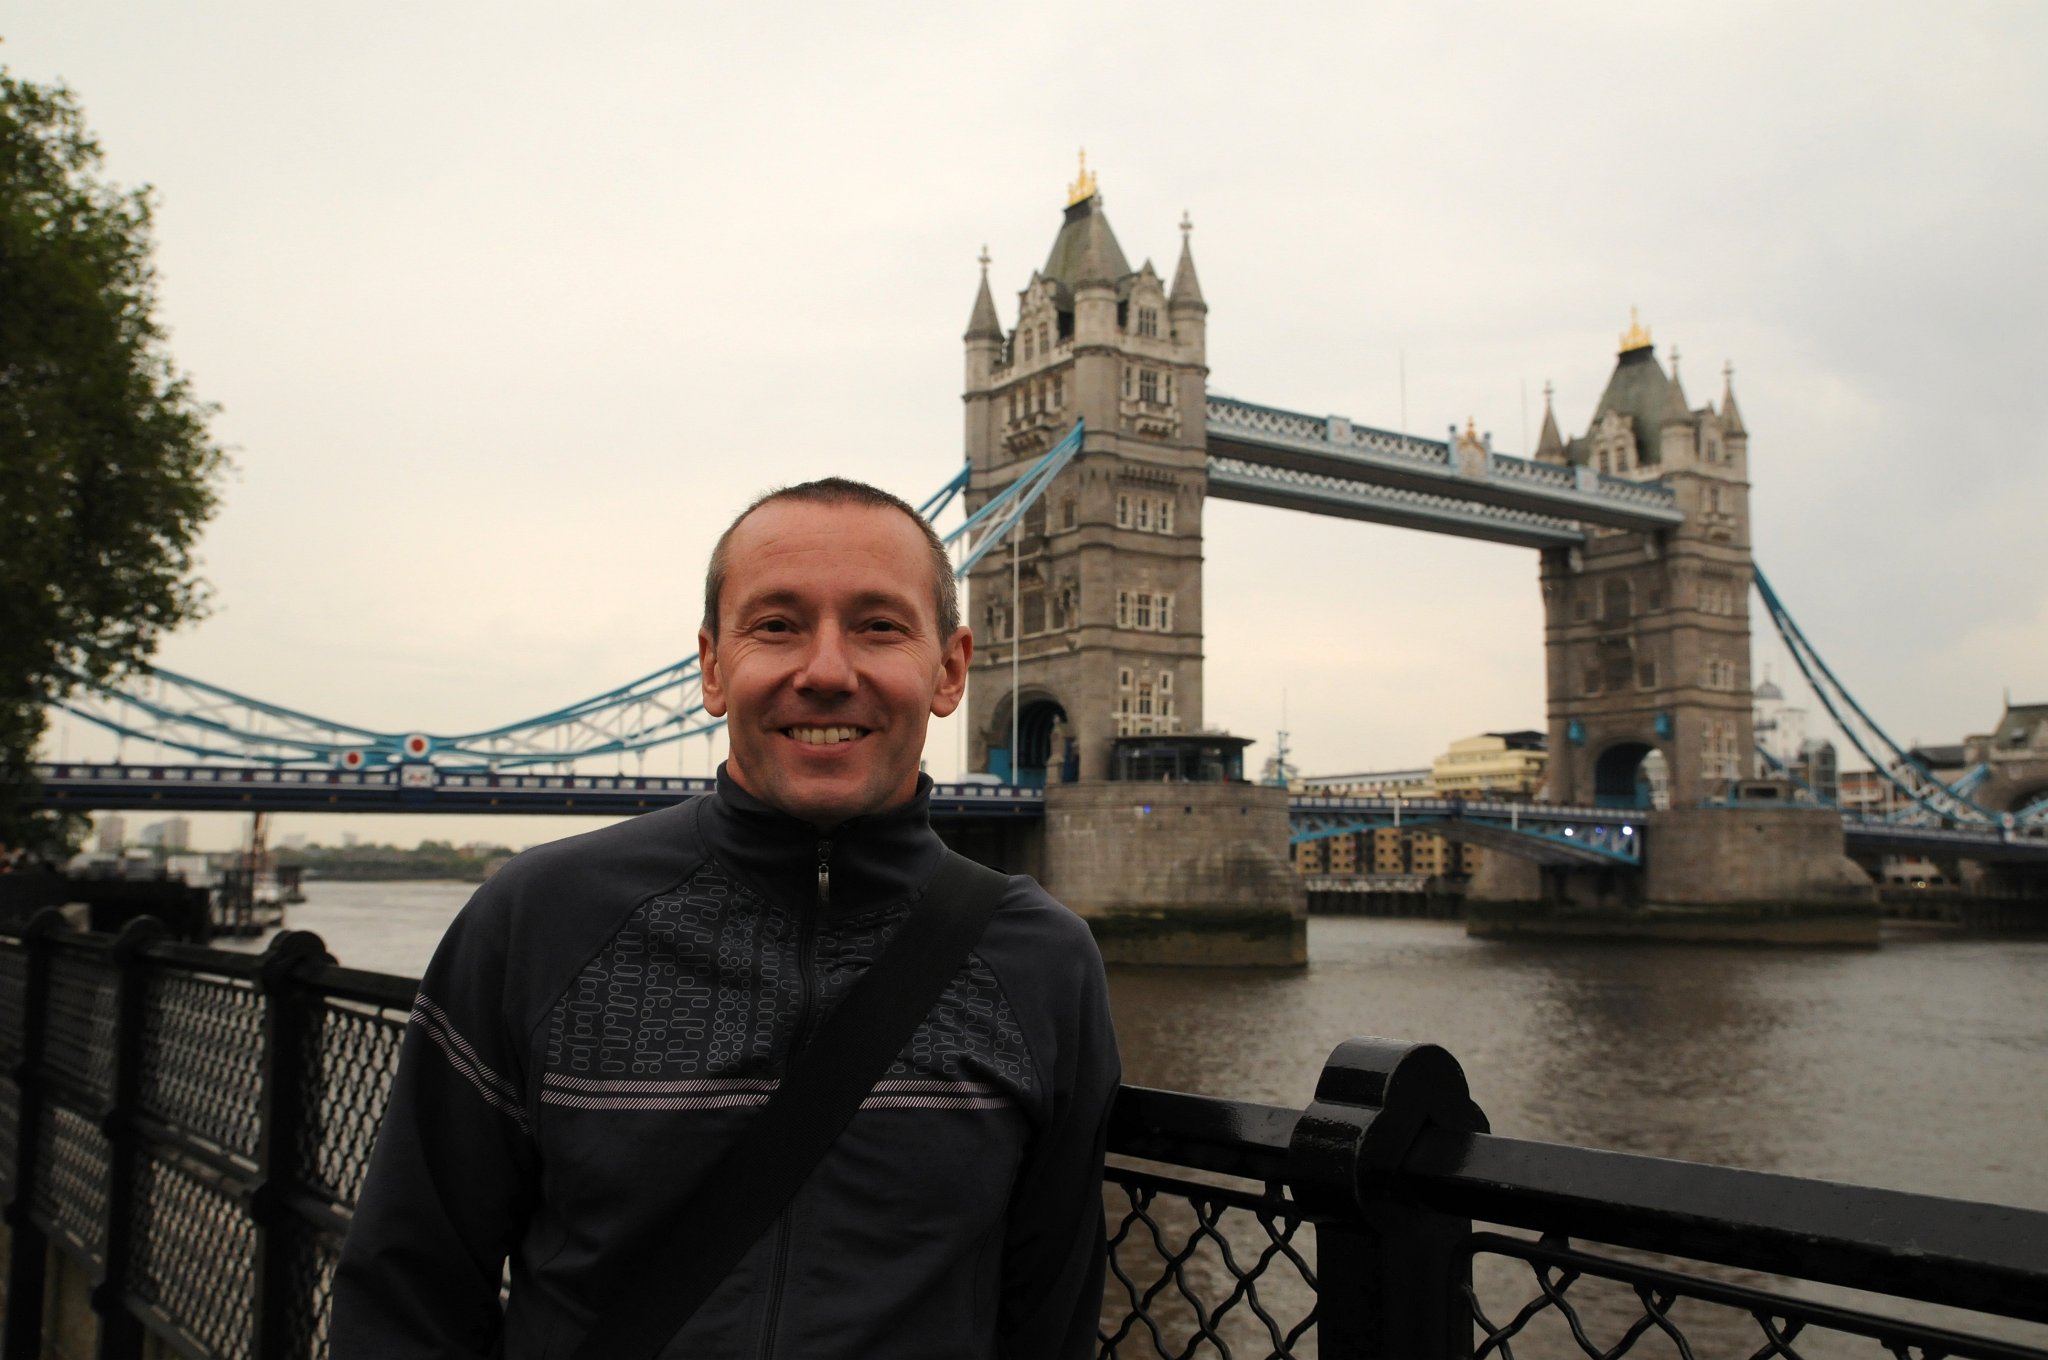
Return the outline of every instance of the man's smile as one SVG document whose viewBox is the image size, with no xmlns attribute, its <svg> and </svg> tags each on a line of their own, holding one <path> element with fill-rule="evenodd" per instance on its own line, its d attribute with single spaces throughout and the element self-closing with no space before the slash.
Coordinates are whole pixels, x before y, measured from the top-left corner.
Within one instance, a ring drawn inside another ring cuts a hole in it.
<svg viewBox="0 0 2048 1360">
<path fill-rule="evenodd" d="M 782 734 L 802 743 L 810 745 L 834 745 L 855 741 L 869 734 L 870 729 L 851 725 L 834 725 L 830 726 L 793 726 L 781 728 Z"/>
</svg>

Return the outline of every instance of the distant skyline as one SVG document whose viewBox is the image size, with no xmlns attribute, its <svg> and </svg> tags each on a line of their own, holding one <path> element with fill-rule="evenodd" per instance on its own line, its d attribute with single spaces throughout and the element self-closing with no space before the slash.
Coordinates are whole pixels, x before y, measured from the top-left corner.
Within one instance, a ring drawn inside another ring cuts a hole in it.
<svg viewBox="0 0 2048 1360">
<path fill-rule="evenodd" d="M 1050 245 L 1082 145 L 1126 254 L 1170 271 L 1185 210 L 1208 304 L 1212 391 L 1434 436 L 1471 418 L 1510 453 L 1532 446 L 1548 380 L 1567 436 L 1584 429 L 1634 306 L 1697 403 L 1717 398 L 1728 359 L 1751 436 L 1757 559 L 1833 666 L 1896 738 L 1946 743 L 1991 726 L 2003 696 L 2048 701 L 2048 462 L 2039 453 L 2048 226 L 2048 10 L 2015 2 L 1920 10 L 1860 6 L 1300 5 L 1269 13 L 1210 3 L 976 9 L 365 4 L 340 13 L 226 0 L 174 8 L 19 0 L 0 24 L 0 59 L 17 77 L 72 85 L 119 181 L 157 185 L 162 320 L 239 467 L 201 547 L 217 613 L 165 645 L 163 664 L 289 706 L 395 730 L 459 730 L 555 708 L 691 652 L 704 553 L 724 520 L 766 486 L 842 472 L 920 499 L 959 465 L 961 345 L 985 242 L 1003 322 Z M 1458 736 L 1544 725 L 1540 600 L 1533 552 L 1219 502 L 1207 512 L 1206 707 L 1210 723 L 1256 738 L 1254 769 L 1284 722 L 1304 772 L 1421 766 Z M 287 818 L 314 839 L 538 841 L 594 821 Z M 1756 669 L 1815 709 L 1757 613 Z M 930 763 L 950 775 L 960 734 L 936 724 Z M 84 755 L 99 738 L 67 727 L 51 746 Z M 229 823 L 194 822 L 199 844 L 225 843 Z"/>
</svg>

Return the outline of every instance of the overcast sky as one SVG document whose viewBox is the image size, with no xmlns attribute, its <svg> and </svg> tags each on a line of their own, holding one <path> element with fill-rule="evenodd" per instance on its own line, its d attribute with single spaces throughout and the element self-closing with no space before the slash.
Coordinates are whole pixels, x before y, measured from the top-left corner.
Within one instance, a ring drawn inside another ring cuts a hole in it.
<svg viewBox="0 0 2048 1360">
<path fill-rule="evenodd" d="M 2040 5 L 1219 5 L 840 6 L 184 3 L 14 0 L 0 24 L 0 58 L 19 78 L 70 83 L 106 147 L 112 178 L 158 186 L 162 319 L 239 466 L 203 545 L 217 612 L 164 647 L 163 664 L 275 702 L 387 730 L 464 731 L 558 707 L 691 652 L 702 561 L 718 526 L 766 486 L 846 472 L 920 500 L 961 461 L 961 343 L 985 242 L 1004 319 L 1055 235 L 1077 148 L 1085 145 L 1126 254 L 1170 272 L 1185 209 L 1210 310 L 1211 391 L 1435 435 L 1471 416 L 1507 452 L 1531 445 L 1548 379 L 1567 435 L 1584 429 L 1634 305 L 1700 405 L 1730 359 L 1751 440 L 1756 558 L 1841 677 L 1901 740 L 1949 741 L 1990 728 L 2003 699 L 2048 701 L 2048 461 L 2042 457 L 2048 299 L 2048 9 Z M 1269 744 L 1284 720 L 1308 773 L 1422 764 L 1461 735 L 1545 724 L 1535 553 L 1221 502 L 1207 511 L 1206 719 Z M 545 840 L 557 823 L 359 819 L 365 837 Z M 958 734 L 939 726 L 932 767 L 955 768 Z M 1773 642 L 1757 637 L 1758 672 L 1789 678 Z M 56 738 L 69 755 L 100 749 L 83 729 Z M 290 822 L 331 841 L 343 822 Z"/>
</svg>

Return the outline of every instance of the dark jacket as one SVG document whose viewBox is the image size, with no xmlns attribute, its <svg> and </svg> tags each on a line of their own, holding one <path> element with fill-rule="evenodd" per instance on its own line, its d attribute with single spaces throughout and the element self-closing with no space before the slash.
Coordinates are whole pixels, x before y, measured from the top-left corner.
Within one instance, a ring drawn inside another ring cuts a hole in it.
<svg viewBox="0 0 2048 1360">
<path fill-rule="evenodd" d="M 821 833 L 752 799 L 721 773 L 717 794 L 520 854 L 484 886 L 452 925 L 422 983 L 389 1108 L 335 1279 L 333 1360 L 559 1359 L 572 1353 L 618 1260 L 616 1246 L 668 1221 L 767 1098 L 793 1049 L 805 1043 L 889 940 L 945 853 L 927 821 L 928 780 L 912 803 Z M 1015 877 L 981 941 L 887 1074 L 782 1216 L 665 1351 L 664 1357 L 927 1357 L 1041 1360 L 1092 1355 L 1103 1266 L 1100 1184 L 1105 1117 L 1119 1074 L 1099 955 L 1084 924 L 1027 878 Z M 500 1315 L 500 1278 L 510 1257 L 510 1305 Z"/>
</svg>

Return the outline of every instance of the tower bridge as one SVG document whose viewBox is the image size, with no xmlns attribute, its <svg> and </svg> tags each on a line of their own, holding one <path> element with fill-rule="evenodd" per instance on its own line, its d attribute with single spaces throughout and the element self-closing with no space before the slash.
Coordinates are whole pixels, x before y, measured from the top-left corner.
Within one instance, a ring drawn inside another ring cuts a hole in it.
<svg viewBox="0 0 2048 1360">
<path fill-rule="evenodd" d="M 1045 263 L 1022 282 L 1012 325 L 998 315 L 986 253 L 964 340 L 965 467 L 921 507 L 935 517 L 960 498 L 966 521 L 950 531 L 977 639 L 966 706 L 970 768 L 995 779 L 946 789 L 941 814 L 987 858 L 1038 874 L 1093 921 L 1111 957 L 1241 962 L 1300 960 L 1302 894 L 1287 842 L 1406 819 L 1496 848 L 1476 889 L 1485 931 L 1567 925 L 1625 932 L 1657 912 L 1715 916 L 1744 938 L 1788 917 L 1837 919 L 1874 936 L 1871 885 L 1844 855 L 1910 843 L 1974 861 L 2033 868 L 2048 850 L 2048 706 L 1989 737 L 1972 787 L 1945 784 L 1891 743 L 1827 670 L 1753 564 L 1748 433 L 1726 368 L 1717 401 L 1695 406 L 1638 323 L 1622 335 L 1611 376 L 1583 433 L 1566 439 L 1547 396 L 1538 445 L 1526 458 L 1503 453 L 1469 424 L 1437 440 L 1209 393 L 1207 313 L 1186 218 L 1171 279 L 1128 262 L 1090 175 L 1074 184 Z M 1204 733 L 1203 519 L 1211 497 L 1533 548 L 1543 605 L 1549 766 L 1545 808 L 1321 806 L 1245 784 L 1144 788 L 1114 779 L 1119 746 Z M 65 706 L 122 735 L 232 766 L 70 767 L 45 771 L 46 798 L 78 806 L 304 806 L 451 811 L 632 811 L 697 792 L 691 781 L 579 774 L 576 761 L 626 758 L 713 729 L 695 656 L 538 718 L 465 733 L 389 732 L 327 720 L 170 672 L 76 697 Z M 1843 730 L 1906 792 L 1924 827 L 1848 825 L 1830 809 L 1757 802 L 1791 790 L 1744 783 L 1753 749 L 1749 601 L 1753 587 Z M 1670 811 L 1635 807 L 1649 765 L 1661 765 Z"/>
</svg>

